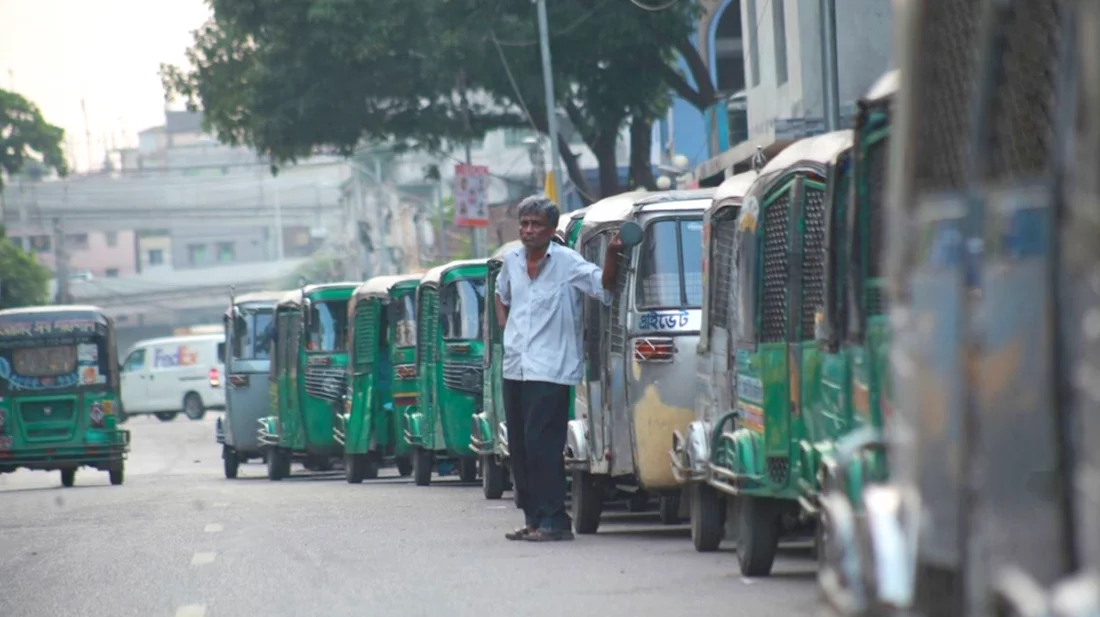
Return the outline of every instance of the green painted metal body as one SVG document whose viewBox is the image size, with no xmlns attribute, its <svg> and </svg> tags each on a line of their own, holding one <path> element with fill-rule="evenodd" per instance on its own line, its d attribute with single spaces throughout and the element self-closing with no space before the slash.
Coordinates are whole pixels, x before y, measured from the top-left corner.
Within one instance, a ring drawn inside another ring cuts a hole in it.
<svg viewBox="0 0 1100 617">
<path fill-rule="evenodd" d="M 347 316 L 347 306 L 357 285 L 353 282 L 307 286 L 303 290 L 292 292 L 278 304 L 276 312 L 277 326 L 276 354 L 272 361 L 272 374 L 275 380 L 272 399 L 272 411 L 276 419 L 277 445 L 291 451 L 294 455 L 330 458 L 342 456 L 342 448 L 334 437 L 335 420 L 342 407 L 348 360 L 346 326 L 335 321 Z M 317 305 L 329 307 L 328 323 L 316 324 L 321 318 Z M 322 328 L 334 328 L 335 331 L 321 332 Z"/>
<path fill-rule="evenodd" d="M 738 217 L 735 248 L 736 321 L 731 352 L 736 380 L 733 409 L 713 423 L 710 439 L 710 471 L 707 482 L 727 493 L 797 502 L 803 493 L 800 484 L 803 472 L 801 449 L 812 433 L 825 427 L 807 416 L 811 403 L 822 398 L 821 373 L 828 370 L 814 335 L 814 316 L 823 296 L 824 227 L 827 163 L 851 144 L 851 131 L 839 131 L 793 144 L 766 166 L 748 192 Z"/>
<path fill-rule="evenodd" d="M 95 306 L 49 306 L 0 311 L 0 474 L 22 468 L 37 470 L 67 469 L 88 466 L 103 470 L 120 469 L 129 449 L 129 431 L 119 429 L 118 412 L 120 408 L 119 370 L 116 352 L 113 320 Z"/>
<path fill-rule="evenodd" d="M 419 392 L 415 360 L 415 321 L 406 318 L 416 316 L 408 313 L 405 308 L 412 309 L 420 276 L 399 277 L 377 277 L 379 284 L 373 279 L 360 287 L 350 308 L 349 321 L 352 329 L 351 342 L 351 360 L 348 365 L 348 394 L 344 410 L 337 416 L 336 439 L 343 443 L 345 454 L 373 454 L 380 460 L 391 460 L 409 455 L 412 446 L 404 439 L 407 411 L 415 406 Z"/>
<path fill-rule="evenodd" d="M 405 435 L 409 445 L 435 453 L 435 460 L 472 456 L 471 437 L 473 418 L 483 405 L 484 342 L 481 329 L 483 311 L 487 296 L 484 289 L 487 271 L 486 259 L 453 262 L 433 269 L 427 273 L 417 289 L 417 366 L 419 381 L 419 395 L 416 406 L 410 408 L 406 416 L 407 427 Z"/>
</svg>

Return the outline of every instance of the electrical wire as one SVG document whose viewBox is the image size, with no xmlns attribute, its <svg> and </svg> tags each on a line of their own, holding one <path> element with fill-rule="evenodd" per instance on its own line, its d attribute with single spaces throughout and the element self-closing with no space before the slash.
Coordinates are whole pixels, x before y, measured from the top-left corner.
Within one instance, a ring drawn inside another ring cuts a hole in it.
<svg viewBox="0 0 1100 617">
<path fill-rule="evenodd" d="M 637 0 L 630 0 L 631 3 L 638 7 L 647 11 L 656 12 L 666 10 L 679 2 L 679 0 L 670 0 L 665 4 L 658 7 L 653 7 L 645 4 Z"/>
</svg>

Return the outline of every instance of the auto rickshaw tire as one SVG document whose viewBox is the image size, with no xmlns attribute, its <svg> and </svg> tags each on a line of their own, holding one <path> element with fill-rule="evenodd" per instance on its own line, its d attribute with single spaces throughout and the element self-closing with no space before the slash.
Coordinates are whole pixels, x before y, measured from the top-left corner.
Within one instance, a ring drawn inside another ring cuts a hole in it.
<svg viewBox="0 0 1100 617">
<path fill-rule="evenodd" d="M 234 479 L 238 477 L 240 461 L 235 450 L 229 446 L 223 446 L 223 466 L 224 474 L 227 479 Z"/>
<path fill-rule="evenodd" d="M 326 457 L 322 457 L 315 460 L 316 470 L 320 472 L 328 472 L 334 470 L 334 465 L 332 460 Z"/>
<path fill-rule="evenodd" d="M 398 473 L 400 477 L 407 477 L 411 475 L 413 471 L 413 462 L 411 457 L 405 456 L 397 457 L 395 462 Z"/>
<path fill-rule="evenodd" d="M 679 514 L 680 506 L 680 495 L 660 495 L 659 500 L 659 516 L 662 523 L 666 525 L 674 525 L 679 523 L 681 519 Z"/>
<path fill-rule="evenodd" d="M 190 420 L 195 421 L 201 420 L 205 417 L 206 411 L 201 398 L 196 392 L 188 392 L 183 399 L 182 408 L 184 413 Z M 195 407 L 198 411 L 191 411 L 190 407 Z M 191 401 L 195 401 L 194 405 L 190 405 Z"/>
<path fill-rule="evenodd" d="M 279 447 L 273 446 L 269 448 L 266 459 L 268 479 L 272 481 L 278 481 L 283 479 L 286 474 L 283 473 L 283 461 L 284 455 Z"/>
<path fill-rule="evenodd" d="M 629 512 L 636 513 L 644 512 L 648 508 L 650 500 L 650 496 L 645 490 L 638 490 L 630 495 L 630 497 L 627 501 L 627 508 Z"/>
<path fill-rule="evenodd" d="M 60 470 L 61 478 L 61 482 L 63 487 L 70 487 L 74 486 L 76 469 L 74 468 L 69 468 Z"/>
<path fill-rule="evenodd" d="M 365 479 L 376 479 L 379 477 L 380 469 L 380 462 L 372 459 L 368 457 L 365 462 L 364 467 L 364 475 Z"/>
<path fill-rule="evenodd" d="M 691 489 L 692 493 L 690 499 L 690 524 L 692 541 L 697 552 L 711 552 L 717 550 L 725 535 L 725 517 L 726 507 L 725 500 L 716 489 L 705 483 L 695 483 Z"/>
<path fill-rule="evenodd" d="M 595 534 L 599 527 L 603 504 L 603 492 L 590 472 L 578 471 L 573 474 L 571 505 L 575 534 Z"/>
<path fill-rule="evenodd" d="M 362 454 L 345 454 L 345 477 L 347 482 L 351 484 L 359 484 L 366 478 L 366 456 Z"/>
<path fill-rule="evenodd" d="M 419 446 L 415 451 L 414 468 L 414 483 L 418 486 L 428 486 L 431 482 L 432 469 L 434 462 L 433 453 Z"/>
<path fill-rule="evenodd" d="M 124 463 L 120 461 L 108 471 L 109 477 L 109 481 L 112 486 L 119 486 L 123 484 L 125 479 L 125 472 Z"/>
<path fill-rule="evenodd" d="M 746 496 L 742 495 L 738 499 L 740 510 L 738 518 L 739 529 L 737 553 L 741 574 L 747 577 L 760 577 L 770 575 L 778 548 L 780 532 L 779 519 L 772 501 L 764 498 Z"/>
<path fill-rule="evenodd" d="M 157 419 L 163 422 L 170 422 L 174 420 L 178 414 L 178 412 L 171 411 L 173 412 L 155 412 L 154 415 Z"/>
<path fill-rule="evenodd" d="M 481 469 L 483 494 L 487 500 L 495 500 L 501 498 L 505 489 L 505 483 L 506 475 L 504 467 L 499 463 L 494 455 L 483 455 L 481 458 L 482 470 Z"/>
<path fill-rule="evenodd" d="M 478 479 L 478 458 L 475 456 L 464 456 L 459 458 L 458 463 L 458 468 L 460 481 L 467 484 L 476 483 Z"/>
</svg>

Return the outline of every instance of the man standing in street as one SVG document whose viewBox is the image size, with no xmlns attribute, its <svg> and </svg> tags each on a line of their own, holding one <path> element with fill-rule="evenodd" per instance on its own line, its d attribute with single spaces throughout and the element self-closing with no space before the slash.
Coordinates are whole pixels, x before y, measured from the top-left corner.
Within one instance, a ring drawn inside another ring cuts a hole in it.
<svg viewBox="0 0 1100 617">
<path fill-rule="evenodd" d="M 623 246 L 617 235 L 608 245 L 603 269 L 585 260 L 578 252 L 552 242 L 560 215 L 557 206 L 543 194 L 525 198 L 518 207 L 521 247 L 505 255 L 497 282 L 496 310 L 498 319 L 504 327 L 503 390 L 512 474 L 517 500 L 525 515 L 525 526 L 505 535 L 509 540 L 552 541 L 573 539 L 570 519 L 564 508 L 566 485 L 563 452 L 566 440 L 570 387 L 581 383 L 583 369 L 582 292 L 609 305 L 617 272 L 617 257 Z"/>
</svg>

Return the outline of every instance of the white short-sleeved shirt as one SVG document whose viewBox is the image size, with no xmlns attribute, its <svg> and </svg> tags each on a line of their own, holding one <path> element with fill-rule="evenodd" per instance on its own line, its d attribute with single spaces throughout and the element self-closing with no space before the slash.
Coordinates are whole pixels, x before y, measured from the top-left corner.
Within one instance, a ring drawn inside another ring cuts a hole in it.
<svg viewBox="0 0 1100 617">
<path fill-rule="evenodd" d="M 534 280 L 528 277 L 526 262 L 526 248 L 520 247 L 506 254 L 497 281 L 496 294 L 509 311 L 504 334 L 503 378 L 512 380 L 548 382 L 569 385 L 581 384 L 583 366 L 582 293 L 601 300 L 606 306 L 611 304 L 611 293 L 602 287 L 602 269 L 584 259 L 578 252 L 552 242 L 543 259 L 540 272 Z"/>
</svg>

